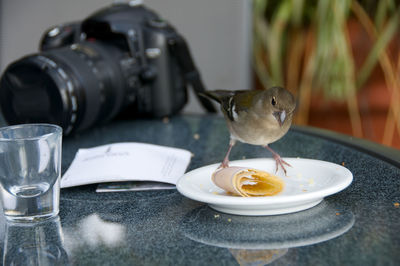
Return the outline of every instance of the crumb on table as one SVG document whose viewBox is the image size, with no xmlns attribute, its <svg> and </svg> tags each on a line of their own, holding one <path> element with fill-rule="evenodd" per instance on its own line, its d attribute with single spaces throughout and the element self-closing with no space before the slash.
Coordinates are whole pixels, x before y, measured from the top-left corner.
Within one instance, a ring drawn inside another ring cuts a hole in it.
<svg viewBox="0 0 400 266">
<path fill-rule="evenodd" d="M 169 117 L 164 117 L 162 120 L 163 123 L 165 124 L 169 123 Z"/>
</svg>

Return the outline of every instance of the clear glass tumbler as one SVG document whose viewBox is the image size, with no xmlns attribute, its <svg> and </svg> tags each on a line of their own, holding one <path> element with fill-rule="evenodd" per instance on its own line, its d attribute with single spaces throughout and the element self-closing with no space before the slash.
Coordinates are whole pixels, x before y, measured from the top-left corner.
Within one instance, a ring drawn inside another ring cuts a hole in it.
<svg viewBox="0 0 400 266">
<path fill-rule="evenodd" d="M 60 181 L 61 169 L 62 128 L 58 126 L 49 124 L 25 124 L 0 128 L 0 170 L 1 200 L 5 217 L 9 220 L 18 221 L 34 221 L 41 220 L 52 217 L 58 214 L 59 210 Z"/>
</svg>

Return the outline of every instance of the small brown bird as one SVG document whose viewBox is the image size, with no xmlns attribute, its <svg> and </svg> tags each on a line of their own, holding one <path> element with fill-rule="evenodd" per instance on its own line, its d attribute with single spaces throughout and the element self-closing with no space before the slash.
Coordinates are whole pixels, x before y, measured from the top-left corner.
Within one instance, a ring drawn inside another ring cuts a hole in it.
<svg viewBox="0 0 400 266">
<path fill-rule="evenodd" d="M 250 144 L 263 146 L 271 152 L 276 162 L 276 172 L 279 166 L 281 166 L 286 175 L 285 165 L 291 166 L 282 159 L 278 153 L 271 149 L 268 145 L 276 141 L 285 135 L 289 129 L 291 124 L 293 115 L 296 105 L 295 99 L 291 93 L 285 89 L 280 87 L 272 87 L 265 90 L 253 90 L 231 91 L 225 90 L 207 91 L 202 94 L 220 103 L 230 134 L 230 142 L 228 150 L 220 166 L 224 168 L 229 166 L 229 155 L 232 148 L 237 141 Z"/>
</svg>

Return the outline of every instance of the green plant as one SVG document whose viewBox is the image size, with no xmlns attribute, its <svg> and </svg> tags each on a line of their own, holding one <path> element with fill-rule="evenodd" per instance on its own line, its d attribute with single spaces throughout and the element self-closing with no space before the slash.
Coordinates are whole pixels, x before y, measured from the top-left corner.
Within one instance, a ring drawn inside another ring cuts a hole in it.
<svg viewBox="0 0 400 266">
<path fill-rule="evenodd" d="M 387 86 L 392 96 L 392 102 L 389 108 L 384 138 L 383 142 L 387 144 L 393 136 L 395 127 L 400 131 L 400 108 L 396 102 L 400 102 L 400 77 L 399 73 L 400 69 L 400 55 L 389 56 L 387 47 L 399 29 L 400 13 L 399 4 L 394 0 L 369 1 L 333 0 L 328 1 L 306 0 L 254 0 L 254 28 L 253 51 L 254 67 L 256 75 L 264 88 L 273 85 L 284 85 L 298 96 L 300 102 L 297 123 L 307 124 L 312 93 L 320 93 L 327 99 L 346 102 L 353 130 L 354 135 L 359 137 L 363 135 L 357 95 L 378 63 L 383 70 Z M 356 68 L 347 25 L 350 20 L 357 20 L 367 32 L 373 42 L 373 46 L 360 68 Z"/>
</svg>

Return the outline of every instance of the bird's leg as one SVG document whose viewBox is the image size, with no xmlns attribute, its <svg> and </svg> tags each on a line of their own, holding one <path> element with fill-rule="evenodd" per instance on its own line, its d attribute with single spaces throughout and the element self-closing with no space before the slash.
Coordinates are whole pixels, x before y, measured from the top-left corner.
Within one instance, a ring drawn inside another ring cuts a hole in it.
<svg viewBox="0 0 400 266">
<path fill-rule="evenodd" d="M 277 153 L 271 148 L 267 145 L 264 146 L 264 147 L 269 150 L 272 154 L 276 162 L 276 173 L 278 170 L 279 165 L 281 166 L 286 176 L 286 169 L 284 165 L 286 165 L 291 167 L 291 165 L 283 160 L 278 153 Z"/>
<path fill-rule="evenodd" d="M 235 145 L 236 141 L 237 140 L 231 139 L 229 143 L 229 147 L 227 152 L 221 164 L 218 168 L 225 168 L 229 167 L 229 155 L 233 146 Z"/>
</svg>

